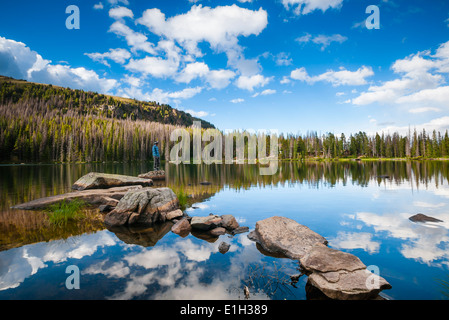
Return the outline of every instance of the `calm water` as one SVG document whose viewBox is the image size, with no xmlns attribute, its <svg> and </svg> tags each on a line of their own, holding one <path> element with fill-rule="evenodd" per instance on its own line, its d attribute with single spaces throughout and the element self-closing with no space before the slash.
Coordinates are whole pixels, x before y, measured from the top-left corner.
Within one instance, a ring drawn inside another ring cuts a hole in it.
<svg viewBox="0 0 449 320">
<path fill-rule="evenodd" d="M 115 233 L 94 222 L 69 227 L 63 230 L 48 226 L 45 214 L 38 212 L 11 210 L 10 206 L 37 198 L 70 191 L 71 185 L 81 176 L 92 171 L 136 175 L 151 170 L 152 163 L 126 164 L 109 164 L 0 166 L 0 299 L 243 299 L 243 286 L 248 285 L 253 299 L 307 299 L 305 288 L 307 277 L 303 275 L 295 286 L 291 284 L 290 276 L 298 273 L 298 262 L 263 255 L 247 237 L 247 233 L 234 236 L 224 235 L 214 242 L 209 242 L 191 234 L 184 239 L 170 232 L 170 224 L 144 229 L 123 230 Z M 355 254 L 367 265 L 378 265 L 381 274 L 394 288 L 382 292 L 390 299 L 447 299 L 449 294 L 440 281 L 449 281 L 449 162 L 388 162 L 309 163 L 305 164 L 282 163 L 276 176 L 259 176 L 257 165 L 183 166 L 166 165 L 167 179 L 159 186 L 168 186 L 177 191 L 181 189 L 191 196 L 187 209 L 188 215 L 233 214 L 241 225 L 253 229 L 256 221 L 275 215 L 291 218 L 326 237 L 330 247 Z M 68 290 L 65 285 L 66 267 L 76 265 L 81 273 L 80 290 Z M 419 212 L 445 221 L 437 224 L 412 223 L 408 218 Z M 222 240 L 231 244 L 230 251 L 223 255 L 217 251 Z M 204 180 L 211 182 L 208 186 L 199 185 Z"/>
</svg>

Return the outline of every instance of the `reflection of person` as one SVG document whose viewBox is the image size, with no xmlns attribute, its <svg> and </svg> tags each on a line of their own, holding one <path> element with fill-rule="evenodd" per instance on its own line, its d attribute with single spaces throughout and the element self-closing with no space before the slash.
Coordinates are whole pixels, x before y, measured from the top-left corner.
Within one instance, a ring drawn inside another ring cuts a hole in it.
<svg viewBox="0 0 449 320">
<path fill-rule="evenodd" d="M 153 146 L 152 149 L 152 151 L 154 159 L 154 171 L 159 170 L 160 162 L 160 156 L 158 146 L 158 141 L 156 141 Z"/>
</svg>

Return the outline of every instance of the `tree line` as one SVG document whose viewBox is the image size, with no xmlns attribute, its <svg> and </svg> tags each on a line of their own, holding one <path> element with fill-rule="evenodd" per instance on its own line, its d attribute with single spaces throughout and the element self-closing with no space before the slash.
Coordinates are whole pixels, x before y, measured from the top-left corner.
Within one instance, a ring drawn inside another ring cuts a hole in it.
<svg viewBox="0 0 449 320">
<path fill-rule="evenodd" d="M 279 140 L 280 157 L 284 159 L 323 158 L 331 159 L 338 158 L 356 158 L 360 157 L 373 158 L 444 158 L 449 156 L 449 138 L 447 129 L 444 133 L 435 131 L 428 132 L 424 129 L 418 131 L 416 128 L 409 129 L 407 135 L 402 135 L 397 132 L 391 133 L 386 133 L 383 132 L 368 136 L 365 132 L 361 132 L 350 134 L 348 138 L 343 133 L 339 136 L 332 133 L 327 133 L 320 136 L 315 132 L 310 132 L 305 135 L 293 135 L 281 136 Z"/>
<path fill-rule="evenodd" d="M 143 161 L 152 159 L 151 147 L 154 141 L 158 140 L 162 160 L 168 160 L 171 149 L 176 142 L 170 141 L 170 136 L 174 129 L 185 128 L 193 141 L 192 122 L 200 120 L 168 106 L 155 103 L 117 98 L 79 90 L 27 83 L 0 76 L 0 162 L 58 162 Z M 377 133 L 369 136 L 363 131 L 348 136 L 331 133 L 320 135 L 316 132 L 309 132 L 303 135 L 297 134 L 282 134 L 278 137 L 279 149 L 278 158 L 282 160 L 353 158 L 365 157 L 370 158 L 444 158 L 449 156 L 449 138 L 447 129 L 444 133 L 434 131 L 428 132 L 414 128 L 404 135 L 397 133 Z M 201 120 L 202 130 L 215 127 L 211 124 Z M 270 140 L 267 136 L 267 151 Z M 203 148 L 208 142 L 202 142 Z"/>
</svg>

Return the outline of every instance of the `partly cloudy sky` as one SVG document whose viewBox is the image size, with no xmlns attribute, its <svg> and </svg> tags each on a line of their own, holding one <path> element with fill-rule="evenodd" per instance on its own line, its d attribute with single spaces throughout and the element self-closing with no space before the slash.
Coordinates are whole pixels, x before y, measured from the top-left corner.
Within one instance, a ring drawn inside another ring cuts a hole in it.
<svg viewBox="0 0 449 320">
<path fill-rule="evenodd" d="M 281 132 L 302 133 L 309 131 L 342 133 L 407 131 L 409 127 L 443 130 L 449 129 L 449 2 L 444 0 L 167 0 L 103 0 L 45 1 L 17 0 L 0 4 L 0 74 L 33 81 L 170 104 L 213 123 L 220 129 L 276 129 Z M 80 29 L 66 29 L 66 20 L 70 14 L 65 11 L 69 5 L 77 5 L 80 13 Z M 377 5 L 380 11 L 380 29 L 367 29 L 365 21 L 371 15 L 365 11 L 369 5 Z"/>
</svg>

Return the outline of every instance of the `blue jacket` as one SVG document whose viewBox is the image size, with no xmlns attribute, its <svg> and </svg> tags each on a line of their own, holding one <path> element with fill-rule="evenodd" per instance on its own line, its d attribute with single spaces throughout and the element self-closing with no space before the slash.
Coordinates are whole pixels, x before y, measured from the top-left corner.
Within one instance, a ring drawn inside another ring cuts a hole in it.
<svg viewBox="0 0 449 320">
<path fill-rule="evenodd" d="M 159 150 L 157 145 L 154 145 L 152 148 L 153 157 L 160 157 Z"/>
</svg>

